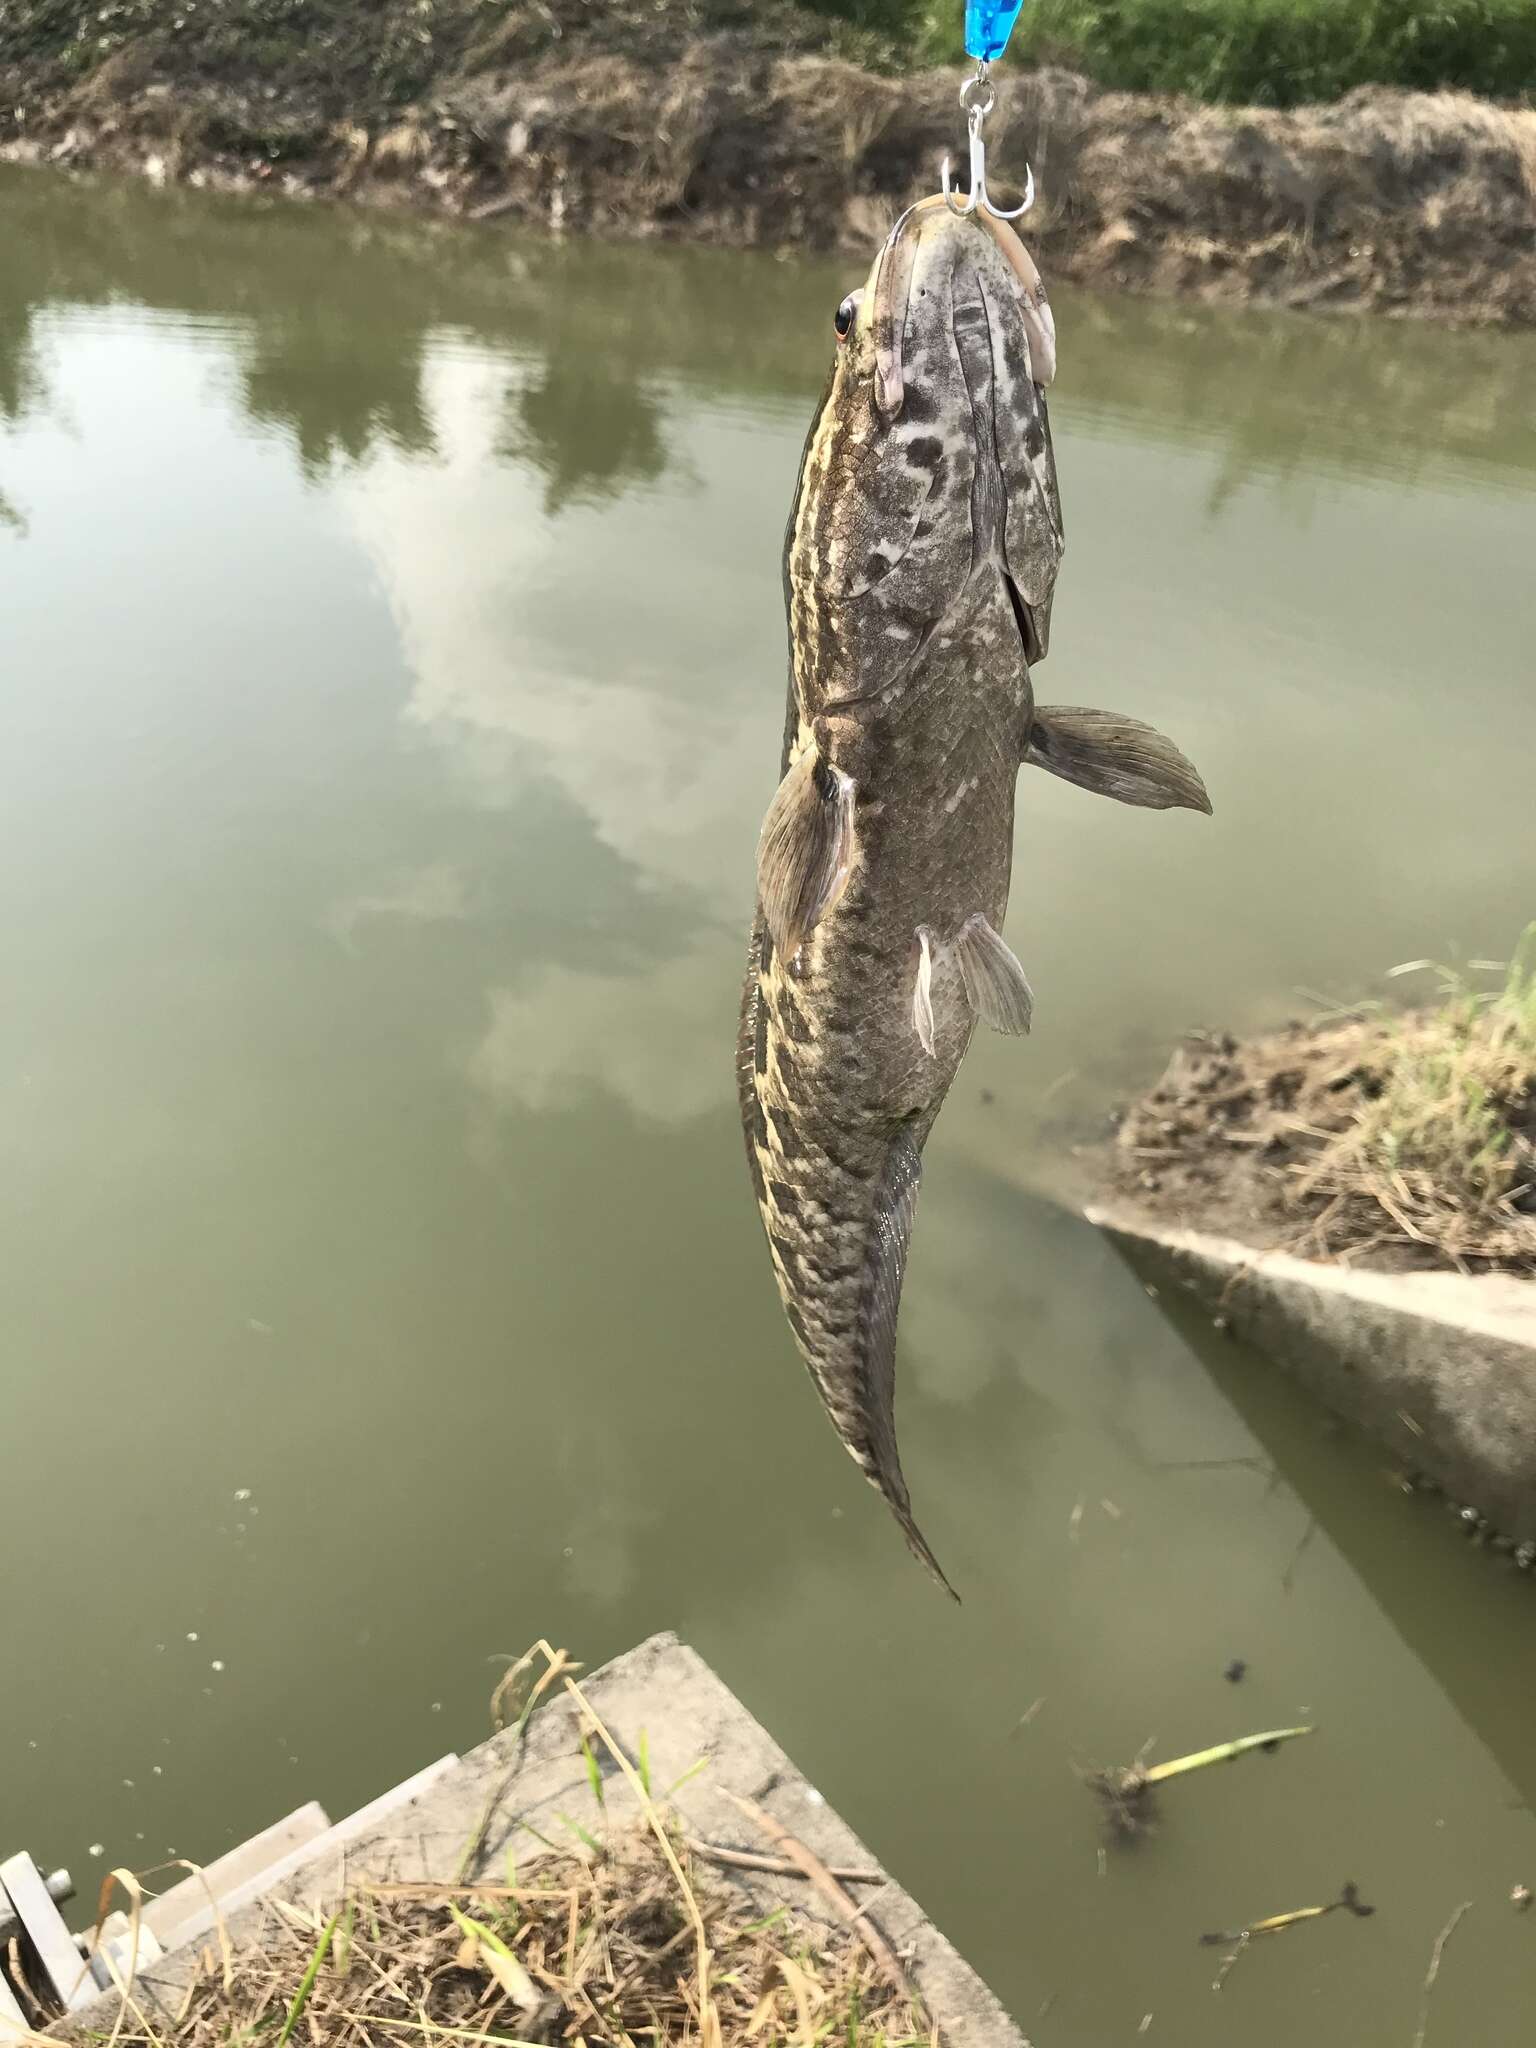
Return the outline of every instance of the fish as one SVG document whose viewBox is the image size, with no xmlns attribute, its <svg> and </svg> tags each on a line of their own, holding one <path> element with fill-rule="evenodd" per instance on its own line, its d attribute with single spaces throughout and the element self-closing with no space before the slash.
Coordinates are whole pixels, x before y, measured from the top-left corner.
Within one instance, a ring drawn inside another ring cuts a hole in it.
<svg viewBox="0 0 1536 2048">
<path fill-rule="evenodd" d="M 1034 999 L 1023 965 L 1002 935 L 1010 891 L 1016 778 L 1025 764 L 1135 807 L 1211 810 L 1203 780 L 1171 740 L 1133 718 L 1082 707 L 1036 705 L 1031 671 L 1046 655 L 1064 527 L 1045 392 L 1056 370 L 1055 320 L 1036 266 L 1012 227 L 982 212 L 961 216 L 938 197 L 907 210 L 876 254 L 865 284 L 837 306 L 832 371 L 804 447 L 784 543 L 783 572 L 790 661 L 780 779 L 758 838 L 755 906 L 736 1051 L 739 1099 L 750 1171 L 783 1306 L 796 1343 L 841 1441 L 888 1504 L 911 1551 L 946 1592 L 958 1597 L 915 1520 L 894 1426 L 897 1321 L 927 1141 L 978 1023 L 1015 1036 L 1029 1031 Z"/>
</svg>

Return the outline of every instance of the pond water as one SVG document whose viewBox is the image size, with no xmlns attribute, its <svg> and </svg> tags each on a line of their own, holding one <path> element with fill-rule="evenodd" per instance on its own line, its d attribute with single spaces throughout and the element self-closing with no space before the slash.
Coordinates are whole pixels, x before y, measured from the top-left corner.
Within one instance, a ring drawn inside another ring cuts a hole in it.
<svg viewBox="0 0 1536 2048">
<path fill-rule="evenodd" d="M 1136 2040 L 1350 2048 L 1411 2041 L 1433 1937 L 1472 1898 L 1437 1985 L 1430 2038 L 1497 2048 L 1529 2040 L 1536 1930 L 1506 1899 L 1536 1872 L 1536 1588 L 1476 1552 L 1267 1367 L 1143 1285 L 1050 1195 L 1078 1139 L 1194 1025 L 1248 1026 L 1379 991 L 1394 961 L 1503 954 L 1531 912 L 1536 354 L 1529 339 L 1059 298 L 1063 364 L 1053 407 L 1069 534 L 1044 697 L 1123 708 L 1175 734 L 1207 776 L 1216 818 L 1127 812 L 1037 775 L 1023 779 L 1011 934 L 1039 996 L 1032 1040 L 978 1044 L 933 1140 L 903 1325 L 902 1438 L 918 1511 L 967 1604 L 938 1597 L 830 1433 L 783 1327 L 740 1152 L 730 1058 L 757 822 L 776 778 L 784 666 L 778 551 L 800 443 L 854 266 L 703 251 L 528 245 L 502 233 L 10 175 L 0 181 L 0 1573 L 0 1840 L 92 1881 L 105 1864 L 210 1856 L 310 1795 L 338 1813 L 484 1730 L 500 1658 L 545 1635 L 593 1663 L 667 1626 L 704 1652 L 990 1980 L 1041 2048 Z M 1079 1767 L 1183 1750 L 1306 1715 L 1316 1737 L 1178 1789 L 1156 1837 L 1105 1859 Z M 1255 1946 L 1217 1997 L 1200 1933 L 1331 1898 L 1349 1878 L 1375 1906 Z"/>
</svg>

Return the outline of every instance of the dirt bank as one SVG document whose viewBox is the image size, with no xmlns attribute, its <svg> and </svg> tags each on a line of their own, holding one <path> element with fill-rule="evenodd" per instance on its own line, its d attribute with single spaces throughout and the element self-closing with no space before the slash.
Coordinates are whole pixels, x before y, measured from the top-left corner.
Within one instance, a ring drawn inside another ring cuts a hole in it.
<svg viewBox="0 0 1536 2048">
<path fill-rule="evenodd" d="M 495 34 L 460 35 L 349 65 L 347 36 L 306 49 L 296 30 L 195 44 L 152 25 L 161 10 L 141 0 L 110 13 L 150 24 L 143 32 L 45 50 L 13 30 L 0 36 L 0 156 L 22 162 L 129 169 L 167 180 L 403 205 L 568 230 L 866 252 L 902 203 L 934 187 L 940 158 L 963 142 L 953 71 L 894 78 L 811 48 L 796 10 L 743 11 L 740 26 L 701 34 L 696 9 L 584 9 L 571 0 L 508 10 Z M 1032 161 L 1041 188 L 1029 235 L 1051 276 L 1121 289 L 1497 323 L 1536 324 L 1536 115 L 1463 96 L 1364 89 L 1331 106 L 1281 111 L 1229 109 L 1102 91 L 1067 71 L 1008 71 L 990 139 L 998 175 Z"/>
<path fill-rule="evenodd" d="M 1370 1013 L 1299 1024 L 1243 1044 L 1226 1035 L 1192 1038 L 1177 1054 L 1158 1084 L 1125 1112 L 1114 1148 L 1107 1200 L 1128 1202 L 1154 1222 L 1237 1240 L 1259 1252 L 1277 1250 L 1389 1271 L 1453 1269 L 1536 1275 L 1536 1060 L 1528 1027 L 1506 1029 L 1497 1003 L 1469 1012 L 1431 1010 L 1396 1019 Z"/>
</svg>

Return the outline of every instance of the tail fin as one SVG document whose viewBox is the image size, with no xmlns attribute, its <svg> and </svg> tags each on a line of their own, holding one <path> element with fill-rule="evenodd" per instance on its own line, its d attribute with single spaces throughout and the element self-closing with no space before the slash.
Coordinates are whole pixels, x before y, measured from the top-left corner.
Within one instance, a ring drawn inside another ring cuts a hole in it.
<svg viewBox="0 0 1536 2048">
<path fill-rule="evenodd" d="M 897 1461 L 893 1474 L 882 1476 L 869 1475 L 890 1506 L 912 1555 L 921 1563 L 935 1582 L 957 1605 L 961 1603 L 961 1597 L 947 1577 L 913 1517 L 907 1492 Z"/>
</svg>

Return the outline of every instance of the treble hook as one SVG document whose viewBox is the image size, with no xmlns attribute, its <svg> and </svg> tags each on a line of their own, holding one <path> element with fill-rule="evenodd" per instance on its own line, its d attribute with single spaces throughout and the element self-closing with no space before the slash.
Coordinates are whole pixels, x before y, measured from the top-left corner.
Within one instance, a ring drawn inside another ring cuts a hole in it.
<svg viewBox="0 0 1536 2048">
<path fill-rule="evenodd" d="M 951 184 L 951 159 L 946 155 L 942 169 L 943 194 L 950 210 L 961 217 L 981 209 L 1002 220 L 1018 219 L 1034 204 L 1035 188 L 1032 170 L 1027 164 L 1025 193 L 1021 204 L 1011 211 L 995 207 L 987 191 L 983 122 L 995 105 L 996 96 L 990 81 L 988 64 L 983 60 L 979 62 L 977 72 L 962 83 L 959 98 L 967 113 L 970 165 L 970 192 L 964 203 L 958 202 Z"/>
</svg>

